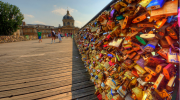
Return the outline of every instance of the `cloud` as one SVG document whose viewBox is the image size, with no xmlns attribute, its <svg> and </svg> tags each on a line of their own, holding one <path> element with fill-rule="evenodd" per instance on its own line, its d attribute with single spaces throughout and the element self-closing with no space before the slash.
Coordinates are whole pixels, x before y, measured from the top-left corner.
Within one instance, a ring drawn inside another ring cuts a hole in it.
<svg viewBox="0 0 180 100">
<path fill-rule="evenodd" d="M 34 16 L 32 15 L 24 14 L 24 19 L 34 18 Z"/>
<path fill-rule="evenodd" d="M 44 24 L 45 26 L 45 23 L 43 22 L 37 21 L 32 22 L 35 24 Z"/>
<path fill-rule="evenodd" d="M 67 12 L 67 9 L 62 8 L 58 7 L 60 8 L 54 7 L 56 8 L 52 11 L 51 12 L 55 14 L 64 16 Z M 70 14 L 74 12 L 78 12 L 77 11 L 76 9 L 68 8 L 68 9 L 70 13 Z"/>
<path fill-rule="evenodd" d="M 75 20 L 75 26 L 81 27 L 85 25 L 86 22 L 82 22 L 77 20 Z"/>
<path fill-rule="evenodd" d="M 56 7 L 56 5 L 52 5 L 55 7 Z"/>
</svg>

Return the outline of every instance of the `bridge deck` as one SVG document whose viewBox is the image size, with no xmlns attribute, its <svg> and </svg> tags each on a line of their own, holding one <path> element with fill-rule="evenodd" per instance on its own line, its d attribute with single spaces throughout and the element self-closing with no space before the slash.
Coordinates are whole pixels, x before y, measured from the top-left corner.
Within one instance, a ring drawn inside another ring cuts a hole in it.
<svg viewBox="0 0 180 100">
<path fill-rule="evenodd" d="M 51 39 L 43 39 L 43 43 L 38 43 L 37 40 L 26 41 L 0 44 L 0 99 L 5 100 L 30 100 L 35 99 L 52 100 L 59 99 L 67 100 L 71 99 L 86 100 L 97 100 L 97 98 L 94 94 L 95 90 L 92 82 L 90 82 L 90 78 L 84 67 L 79 54 L 77 48 L 75 44 L 71 38 L 64 38 L 62 43 L 58 43 L 58 42 L 51 44 Z"/>
</svg>

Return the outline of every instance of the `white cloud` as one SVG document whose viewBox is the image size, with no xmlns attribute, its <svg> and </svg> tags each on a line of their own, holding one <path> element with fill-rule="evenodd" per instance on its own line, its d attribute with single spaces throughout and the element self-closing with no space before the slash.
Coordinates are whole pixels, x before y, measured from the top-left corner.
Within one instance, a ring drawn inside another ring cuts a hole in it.
<svg viewBox="0 0 180 100">
<path fill-rule="evenodd" d="M 55 7 L 56 7 L 56 5 L 52 5 Z"/>
<path fill-rule="evenodd" d="M 32 22 L 35 24 L 44 24 L 45 26 L 45 23 L 43 22 L 37 21 Z"/>
<path fill-rule="evenodd" d="M 80 28 L 86 24 L 86 22 L 82 22 L 77 20 L 75 20 L 75 26 L 78 26 Z"/>
<path fill-rule="evenodd" d="M 24 14 L 24 19 L 34 18 L 34 16 L 32 15 Z"/>
<path fill-rule="evenodd" d="M 51 12 L 55 14 L 64 16 L 67 12 L 67 9 L 61 8 L 60 7 L 58 8 L 54 7 L 56 8 L 52 11 Z M 70 14 L 76 11 L 77 13 L 77 10 L 70 8 L 68 8 L 68 9 L 70 13 Z"/>
</svg>

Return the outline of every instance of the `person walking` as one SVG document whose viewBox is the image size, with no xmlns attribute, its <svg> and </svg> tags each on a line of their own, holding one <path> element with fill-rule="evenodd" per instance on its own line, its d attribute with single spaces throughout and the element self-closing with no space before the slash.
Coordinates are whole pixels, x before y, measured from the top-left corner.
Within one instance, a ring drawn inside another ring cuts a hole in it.
<svg viewBox="0 0 180 100">
<path fill-rule="evenodd" d="M 65 36 L 67 39 L 67 34 L 65 32 Z"/>
<path fill-rule="evenodd" d="M 69 35 L 67 32 L 67 37 L 68 39 L 68 35 Z"/>
<path fill-rule="evenodd" d="M 59 43 L 62 41 L 61 38 L 61 30 L 59 29 L 58 33 Z"/>
<path fill-rule="evenodd" d="M 56 34 L 52 28 L 51 32 L 52 30 L 51 34 L 52 38 L 51 44 L 53 41 L 54 38 L 54 44 L 55 42 L 55 34 Z"/>
<path fill-rule="evenodd" d="M 39 44 L 41 40 L 42 43 L 42 41 L 41 37 L 42 31 L 41 33 L 39 29 L 37 33 L 38 34 Z"/>
</svg>

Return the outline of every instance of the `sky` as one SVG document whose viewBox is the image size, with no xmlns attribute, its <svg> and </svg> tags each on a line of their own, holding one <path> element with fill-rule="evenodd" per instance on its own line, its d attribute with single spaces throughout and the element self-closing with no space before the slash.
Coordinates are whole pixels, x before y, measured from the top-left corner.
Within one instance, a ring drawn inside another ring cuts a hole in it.
<svg viewBox="0 0 180 100">
<path fill-rule="evenodd" d="M 41 24 L 53 26 L 58 27 L 60 23 L 61 27 L 63 25 L 62 20 L 63 16 L 67 13 L 67 9 L 69 10 L 71 17 L 72 15 L 75 21 L 75 26 L 81 28 L 99 12 L 109 3 L 112 1 L 110 0 L 0 0 L 3 2 L 8 2 L 9 4 L 16 5 L 20 10 L 23 15 L 24 13 L 24 20 L 26 24 Z"/>
</svg>

